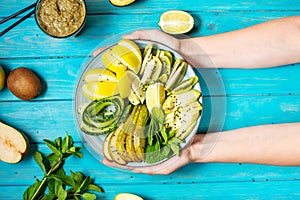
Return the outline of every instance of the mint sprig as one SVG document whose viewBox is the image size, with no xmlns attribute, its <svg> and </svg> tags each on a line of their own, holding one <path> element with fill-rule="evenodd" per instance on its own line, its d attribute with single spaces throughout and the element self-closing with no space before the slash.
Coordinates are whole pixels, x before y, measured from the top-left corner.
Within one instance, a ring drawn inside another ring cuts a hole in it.
<svg viewBox="0 0 300 200">
<path fill-rule="evenodd" d="M 145 156 L 146 163 L 152 164 L 163 160 L 169 158 L 173 155 L 176 154 L 178 157 L 180 150 L 180 144 L 185 142 L 184 141 L 176 137 L 175 136 L 176 131 L 174 130 L 167 130 L 164 125 L 165 115 L 164 111 L 160 108 L 155 106 L 152 110 L 151 115 L 151 119 L 148 130 L 148 137 L 146 149 L 146 158 Z"/>
<path fill-rule="evenodd" d="M 42 170 L 44 172 L 44 176 L 41 181 L 37 179 L 36 182 L 27 188 L 23 195 L 23 200 L 63 200 L 70 199 L 81 200 L 83 199 L 88 200 L 92 200 L 96 199 L 96 195 L 92 193 L 88 191 L 103 192 L 102 188 L 94 184 L 93 180 L 90 176 L 86 176 L 80 172 L 70 172 L 70 176 L 66 174 L 63 168 L 66 159 L 73 155 L 79 158 L 82 158 L 81 147 L 77 146 L 74 146 L 74 142 L 71 136 L 70 137 L 66 132 L 66 136 L 63 140 L 60 136 L 53 141 L 45 139 L 44 141 L 52 153 L 45 155 L 38 151 L 34 151 L 34 158 L 36 162 Z"/>
</svg>

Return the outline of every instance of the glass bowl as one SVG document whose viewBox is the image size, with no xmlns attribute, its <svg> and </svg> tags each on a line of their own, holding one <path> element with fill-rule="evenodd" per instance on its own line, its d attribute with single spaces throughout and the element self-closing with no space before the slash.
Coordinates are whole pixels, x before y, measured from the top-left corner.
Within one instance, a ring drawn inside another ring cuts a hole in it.
<svg viewBox="0 0 300 200">
<path fill-rule="evenodd" d="M 99 68 L 105 68 L 105 67 L 102 61 L 102 57 L 105 51 L 112 48 L 118 44 L 112 44 L 102 49 L 100 53 L 93 57 L 87 62 L 84 63 L 82 67 L 82 71 L 77 82 L 75 94 L 74 99 L 74 109 L 76 117 L 76 124 L 80 135 L 82 139 L 85 146 L 94 157 L 100 161 L 102 161 L 105 157 L 103 153 L 103 144 L 108 134 L 92 135 L 86 133 L 80 128 L 82 124 L 82 111 L 84 106 L 85 107 L 93 101 L 84 96 L 82 92 L 82 87 L 85 83 L 84 77 L 86 73 L 92 69 Z M 173 61 L 179 59 L 183 59 L 182 56 L 170 48 L 162 44 L 151 41 L 139 40 L 132 40 L 137 44 L 141 51 L 143 56 L 143 51 L 148 44 L 151 43 L 155 49 L 164 50 L 169 51 L 173 56 Z M 199 112 L 199 116 L 196 118 L 194 126 L 190 131 L 188 135 L 178 146 L 178 153 L 188 146 L 192 141 L 198 129 L 202 114 L 202 108 Z M 175 156 L 174 151 L 164 158 L 160 158 L 158 161 L 147 163 L 145 160 L 137 162 L 135 161 L 127 162 L 124 166 L 135 167 L 140 167 L 151 166 L 156 165 L 165 161 Z M 191 65 L 187 63 L 187 69 L 184 75 L 183 80 L 187 80 L 188 78 L 197 76 L 194 71 Z M 197 100 L 202 107 L 202 96 L 200 84 L 197 80 L 192 89 L 194 89 L 200 92 L 200 96 Z M 161 154 L 161 150 L 155 150 L 157 155 Z M 146 135 L 146 145 L 148 145 L 148 138 Z M 145 129 L 149 128 L 149 120 Z M 125 104 L 129 104 L 128 100 L 125 99 Z M 147 157 L 147 153 L 144 152 L 144 157 Z M 171 150 L 175 149 L 176 152 L 176 147 L 172 147 Z"/>
</svg>

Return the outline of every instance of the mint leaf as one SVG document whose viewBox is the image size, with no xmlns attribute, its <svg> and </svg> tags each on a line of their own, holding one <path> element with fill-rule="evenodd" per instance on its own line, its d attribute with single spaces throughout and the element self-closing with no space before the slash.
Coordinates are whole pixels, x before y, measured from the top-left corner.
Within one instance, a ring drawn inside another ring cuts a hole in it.
<svg viewBox="0 0 300 200">
<path fill-rule="evenodd" d="M 54 179 L 50 179 L 48 183 L 48 188 L 49 194 L 58 194 L 58 191 L 61 186 L 62 188 L 62 182 Z"/>
<path fill-rule="evenodd" d="M 71 176 L 75 184 L 75 187 L 77 187 L 76 189 L 80 187 L 81 184 L 84 180 L 85 179 L 84 175 L 80 172 L 75 172 L 75 173 L 71 171 Z"/>
<path fill-rule="evenodd" d="M 67 134 L 69 133 L 66 133 L 66 137 L 64 139 L 62 143 L 62 152 L 67 152 L 67 150 L 73 146 L 74 142 L 72 137 Z"/>
<path fill-rule="evenodd" d="M 54 194 L 47 194 L 43 196 L 41 200 L 53 200 L 57 198 L 58 197 Z"/>
<path fill-rule="evenodd" d="M 87 193 L 85 193 L 81 196 L 86 200 L 95 200 L 97 198 L 95 194 Z"/>
<path fill-rule="evenodd" d="M 72 197 L 76 200 L 82 200 L 80 197 L 76 196 Z"/>
<path fill-rule="evenodd" d="M 71 147 L 67 150 L 66 149 L 66 153 L 75 155 L 76 156 L 80 158 L 82 157 L 82 153 L 78 151 L 82 150 L 81 149 L 81 147 L 73 147 L 75 146 Z"/>
<path fill-rule="evenodd" d="M 46 188 L 45 186 L 42 186 L 40 181 L 36 180 L 36 182 L 27 188 L 28 189 L 24 192 L 23 196 L 23 200 L 34 200 L 38 198 L 40 196 L 45 192 Z"/>
<path fill-rule="evenodd" d="M 61 151 L 56 147 L 55 143 L 49 140 L 45 139 L 44 140 L 45 143 L 55 155 L 61 158 L 63 155 Z"/>
<path fill-rule="evenodd" d="M 179 156 L 179 154 L 180 148 L 178 143 L 170 143 L 170 146 L 173 152 L 178 156 Z"/>
<path fill-rule="evenodd" d="M 152 110 L 152 120 L 154 120 L 154 124 L 157 131 L 160 131 L 162 129 L 164 122 L 165 116 L 164 112 L 161 108 L 157 107 L 154 107 Z"/>
<path fill-rule="evenodd" d="M 46 156 L 48 160 L 52 163 L 54 163 L 61 159 L 62 158 L 58 156 L 52 153 L 53 154 L 50 154 Z"/>
<path fill-rule="evenodd" d="M 167 132 L 168 136 L 168 140 L 169 139 L 173 138 L 176 132 L 176 130 L 171 130 Z"/>
<path fill-rule="evenodd" d="M 88 189 L 89 184 L 93 181 L 91 179 L 89 176 L 85 178 L 85 179 L 78 188 L 77 187 L 76 193 L 80 193 Z"/>
<path fill-rule="evenodd" d="M 45 158 L 43 154 L 37 151 L 35 151 L 34 154 L 34 159 L 39 166 L 43 171 L 44 172 L 46 173 L 49 168 L 50 164 L 48 160 L 48 159 Z"/>
<path fill-rule="evenodd" d="M 59 137 L 55 139 L 55 145 L 57 148 L 57 149 L 61 150 L 62 140 L 62 139 L 63 138 Z"/>
<path fill-rule="evenodd" d="M 87 189 L 93 191 L 99 192 L 103 192 L 103 189 L 100 187 L 94 184 L 89 184 Z"/>
<path fill-rule="evenodd" d="M 23 195 L 23 200 L 51 200 L 53 199 L 58 200 L 71 199 L 80 200 L 85 193 L 85 199 L 95 199 L 95 195 L 86 192 L 87 190 L 91 190 L 99 192 L 103 192 L 102 188 L 97 186 L 93 184 L 93 180 L 89 176 L 85 177 L 82 173 L 78 172 L 74 173 L 71 170 L 71 176 L 67 176 L 63 168 L 66 159 L 72 155 L 74 155 L 78 157 L 82 157 L 81 147 L 77 146 L 74 146 L 74 142 L 71 136 L 67 133 L 65 138 L 63 140 L 59 137 L 52 141 L 45 139 L 44 142 L 52 152 L 51 154 L 45 155 L 38 151 L 34 152 L 34 158 L 36 162 L 44 172 L 44 176 L 42 181 L 37 180 L 37 181 L 26 189 Z M 48 190 L 48 194 L 44 193 Z"/>
<path fill-rule="evenodd" d="M 152 145 L 153 144 L 153 140 L 154 130 L 155 132 L 154 128 L 154 126 L 153 122 L 154 124 L 153 120 L 151 120 L 148 128 L 148 135 L 147 133 L 148 137 L 148 141 L 147 139 L 149 145 Z"/>
<path fill-rule="evenodd" d="M 67 193 L 66 189 L 65 191 L 63 187 L 59 187 L 58 194 L 57 192 L 58 200 L 65 200 L 67 197 Z"/>
<path fill-rule="evenodd" d="M 169 140 L 167 133 L 166 134 L 166 129 L 164 126 L 161 130 L 161 134 L 165 144 L 166 142 L 167 144 L 168 138 Z"/>
<path fill-rule="evenodd" d="M 160 154 L 163 156 L 161 157 L 167 158 L 169 156 L 171 149 L 170 145 L 168 144 L 166 145 L 162 148 Z"/>
<path fill-rule="evenodd" d="M 186 142 L 185 141 L 180 139 L 176 137 L 174 137 L 168 141 L 170 142 L 168 143 L 177 143 L 178 144 Z"/>
<path fill-rule="evenodd" d="M 64 175 L 50 174 L 52 175 L 47 176 L 50 178 L 61 181 L 64 185 L 69 186 L 75 186 L 75 184 L 73 180 L 70 176 Z"/>
<path fill-rule="evenodd" d="M 73 153 L 73 155 L 79 158 L 82 158 L 83 156 L 83 154 L 82 153 L 77 151 L 78 152 Z"/>
</svg>

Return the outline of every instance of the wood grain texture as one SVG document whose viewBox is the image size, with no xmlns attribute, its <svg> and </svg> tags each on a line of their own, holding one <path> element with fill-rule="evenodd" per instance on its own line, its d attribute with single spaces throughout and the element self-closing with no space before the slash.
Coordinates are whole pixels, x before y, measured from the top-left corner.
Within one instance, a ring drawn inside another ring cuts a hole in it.
<svg viewBox="0 0 300 200">
<path fill-rule="evenodd" d="M 137 29 L 159 28 L 157 24 L 160 16 L 165 10 L 178 9 L 190 12 L 195 20 L 195 27 L 186 37 L 193 37 L 217 34 L 242 28 L 281 17 L 300 15 L 300 0 L 287 1 L 283 0 L 272 1 L 268 0 L 222 0 L 206 1 L 184 0 L 138 0 L 130 6 L 121 8 L 112 6 L 107 0 L 87 0 L 88 14 L 87 22 L 82 32 L 76 37 L 65 39 L 56 39 L 46 36 L 36 25 L 33 16 L 22 23 L 0 38 L 0 62 L 7 75 L 13 69 L 23 65 L 31 69 L 44 81 L 44 89 L 42 95 L 32 101 L 22 101 L 13 96 L 6 88 L 0 92 L 0 120 L 25 132 L 29 137 L 31 145 L 30 152 L 22 162 L 14 165 L 0 162 L 0 199 L 20 199 L 26 187 L 42 176 L 42 172 L 34 161 L 32 155 L 34 151 L 49 152 L 42 140 L 65 136 L 66 130 L 73 137 L 77 145 L 84 147 L 76 126 L 73 107 L 76 84 L 82 69 L 82 62 L 97 48 L 110 43 L 112 35 L 115 40 L 125 33 L 131 32 Z M 84 159 L 72 158 L 66 162 L 66 171 L 81 171 L 95 179 L 96 183 L 104 188 L 105 194 L 99 194 L 98 199 L 112 199 L 119 192 L 133 192 L 147 199 L 266 199 L 300 199 L 300 167 L 286 167 L 233 163 L 190 164 L 170 175 L 160 175 L 154 176 L 113 169 L 103 165 L 90 154 L 87 149 L 83 147 Z M 195 69 L 196 73 L 200 78 L 200 82 L 203 93 L 203 114 L 198 133 L 216 130 L 229 130 L 249 126 L 277 123 L 300 122 L 300 63 L 291 65 L 267 69 L 246 70 L 240 69 Z M 33 3 L 33 0 L 2 0 L 0 4 L 0 18 L 3 18 Z M 0 27 L 0 30 L 17 20 L 17 18 Z M 213 114 L 218 109 L 225 111 L 218 115 Z"/>
<path fill-rule="evenodd" d="M 204 96 L 228 95 L 226 96 L 235 95 L 300 95 L 300 80 L 298 76 L 300 72 L 300 64 L 295 64 L 287 66 L 265 69 L 248 70 L 242 69 L 195 69 L 197 76 L 198 74 L 202 92 Z M 34 100 L 73 100 L 77 83 L 80 77 L 81 73 L 85 66 L 84 63 L 87 58 L 54 58 L 42 59 L 35 58 L 31 59 L 4 59 L 0 60 L 1 64 L 8 75 L 10 71 L 18 67 L 23 66 L 31 69 L 40 77 L 44 85 L 42 95 Z M 11 100 L 15 101 L 19 100 L 15 97 L 5 88 L 0 94 L 0 101 L 7 101 Z"/>
<path fill-rule="evenodd" d="M 166 184 L 191 183 L 195 182 L 203 184 L 203 183 L 234 182 L 255 182 L 278 181 L 294 180 L 300 178 L 300 172 L 298 167 L 288 167 L 272 166 L 248 164 L 232 163 L 225 163 L 190 164 L 170 175 L 152 175 L 138 174 L 128 171 L 110 168 L 102 164 L 88 153 L 86 149 L 83 149 L 84 158 L 80 159 L 72 156 L 65 164 L 66 173 L 76 170 L 81 171 L 95 179 L 98 184 L 145 184 L 149 183 L 150 184 Z M 43 175 L 41 170 L 33 159 L 32 155 L 33 151 L 38 150 L 44 153 L 48 153 L 49 149 L 43 144 L 33 144 L 31 150 L 26 158 L 21 163 L 13 165 L 0 162 L 0 168 L 5 170 L 0 170 L 0 177 L 7 177 L 0 179 L 0 185 L 9 185 L 13 183 L 16 185 L 28 185 L 35 181 L 36 178 L 41 179 Z"/>
<path fill-rule="evenodd" d="M 186 183 L 164 184 L 134 184 L 130 185 L 126 184 L 101 184 L 101 186 L 106 189 L 104 194 L 98 194 L 98 199 L 105 199 L 112 200 L 117 193 L 128 192 L 142 196 L 146 200 L 154 200 L 158 199 L 165 200 L 180 200 L 183 198 L 187 198 L 192 200 L 213 199 L 272 199 L 276 200 L 283 199 L 298 199 L 299 195 L 300 195 L 299 190 L 293 190 L 292 188 L 300 186 L 300 182 L 297 180 L 288 180 L 286 181 L 251 182 L 241 182 L 199 183 Z M 0 199 L 8 199 L 19 200 L 19 198 L 23 193 L 27 186 L 19 186 L 18 188 L 11 186 L 5 186 L 1 188 L 7 192 L 0 194 Z"/>
<path fill-rule="evenodd" d="M 245 11 L 299 11 L 300 1 L 298 0 L 289 1 L 281 0 L 272 1 L 268 0 L 260 1 L 262 0 L 255 0 L 251 1 L 243 0 L 231 0 L 225 1 L 221 0 L 207 1 L 181 0 L 166 0 L 162 1 L 158 0 L 138 0 L 130 6 L 126 7 L 115 7 L 110 4 L 108 0 L 86 0 L 88 10 L 88 14 L 118 13 L 140 13 L 144 14 L 156 12 L 161 12 L 172 9 L 177 9 L 189 11 L 218 12 Z M 25 0 L 21 1 L 15 0 L 2 0 L 0 6 L 0 10 L 4 10 L 1 12 L 1 16 L 7 16 L 35 2 L 34 0 Z M 7 5 L 10 5 L 10 9 L 7 9 Z"/>
<path fill-rule="evenodd" d="M 205 97 L 203 103 L 204 109 L 198 133 L 206 133 L 208 129 L 213 130 L 229 130 L 241 127 L 275 123 L 283 123 L 300 121 L 300 97 L 295 95 L 285 96 L 277 96 L 267 95 L 263 96 L 229 96 L 225 98 L 215 97 Z M 19 102 L 1 102 L 0 107 L 0 119 L 4 122 L 21 130 L 28 134 L 33 142 L 40 142 L 45 138 L 49 138 L 53 139 L 57 136 L 63 134 L 67 131 L 73 134 L 76 141 L 80 141 L 80 139 L 76 133 L 78 132 L 74 118 L 73 101 L 47 101 L 25 102 L 21 101 Z M 215 121 L 211 122 L 212 118 L 211 114 L 215 106 L 217 107 L 226 105 L 225 113 L 219 114 L 221 116 L 213 116 Z M 216 126 L 215 128 L 210 126 Z"/>
<path fill-rule="evenodd" d="M 129 33 L 137 29 L 144 29 L 159 28 L 157 24 L 161 13 L 143 14 L 144 15 L 127 13 L 120 15 L 105 14 L 97 15 L 89 15 L 85 27 L 78 36 L 65 39 L 60 39 L 52 38 L 43 33 L 37 26 L 33 18 L 28 19 L 0 38 L 0 46 L 1 50 L 0 58 L 26 58 L 30 57 L 34 58 L 55 57 L 78 57 L 76 56 L 84 57 L 91 54 L 90 53 L 96 48 L 103 43 L 107 39 L 113 36 L 120 36 L 125 33 Z M 201 36 L 215 34 L 234 30 L 259 23 L 269 20 L 287 16 L 292 16 L 297 14 L 297 12 L 226 12 L 214 13 L 210 12 L 206 13 L 196 12 L 194 14 L 196 26 L 188 36 Z"/>
</svg>

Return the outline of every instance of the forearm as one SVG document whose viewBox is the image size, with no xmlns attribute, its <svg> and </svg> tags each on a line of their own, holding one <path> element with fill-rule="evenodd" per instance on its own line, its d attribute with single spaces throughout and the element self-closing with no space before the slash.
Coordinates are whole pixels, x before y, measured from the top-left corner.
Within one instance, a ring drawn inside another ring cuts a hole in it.
<svg viewBox="0 0 300 200">
<path fill-rule="evenodd" d="M 193 66 L 196 67 L 206 67 L 229 68 L 251 68 L 270 67 L 294 63 L 300 62 L 300 16 L 296 17 L 288 17 L 270 21 L 239 30 L 205 37 L 200 37 L 183 40 L 181 50 L 184 55 L 192 59 L 191 62 L 195 63 L 197 59 L 202 59 L 202 63 L 198 64 L 203 66 Z M 192 43 L 197 44 L 191 49 Z"/>
<path fill-rule="evenodd" d="M 213 134 L 220 134 L 219 138 L 212 149 L 212 144 L 196 143 L 193 149 L 193 155 L 196 162 L 222 162 L 245 163 L 267 164 L 274 165 L 300 165 L 300 123 L 292 123 L 288 124 L 265 125 L 250 127 L 217 133 L 209 134 L 204 137 L 217 137 Z M 209 147 L 211 150 L 204 158 L 201 154 L 201 151 L 205 150 Z"/>
</svg>

